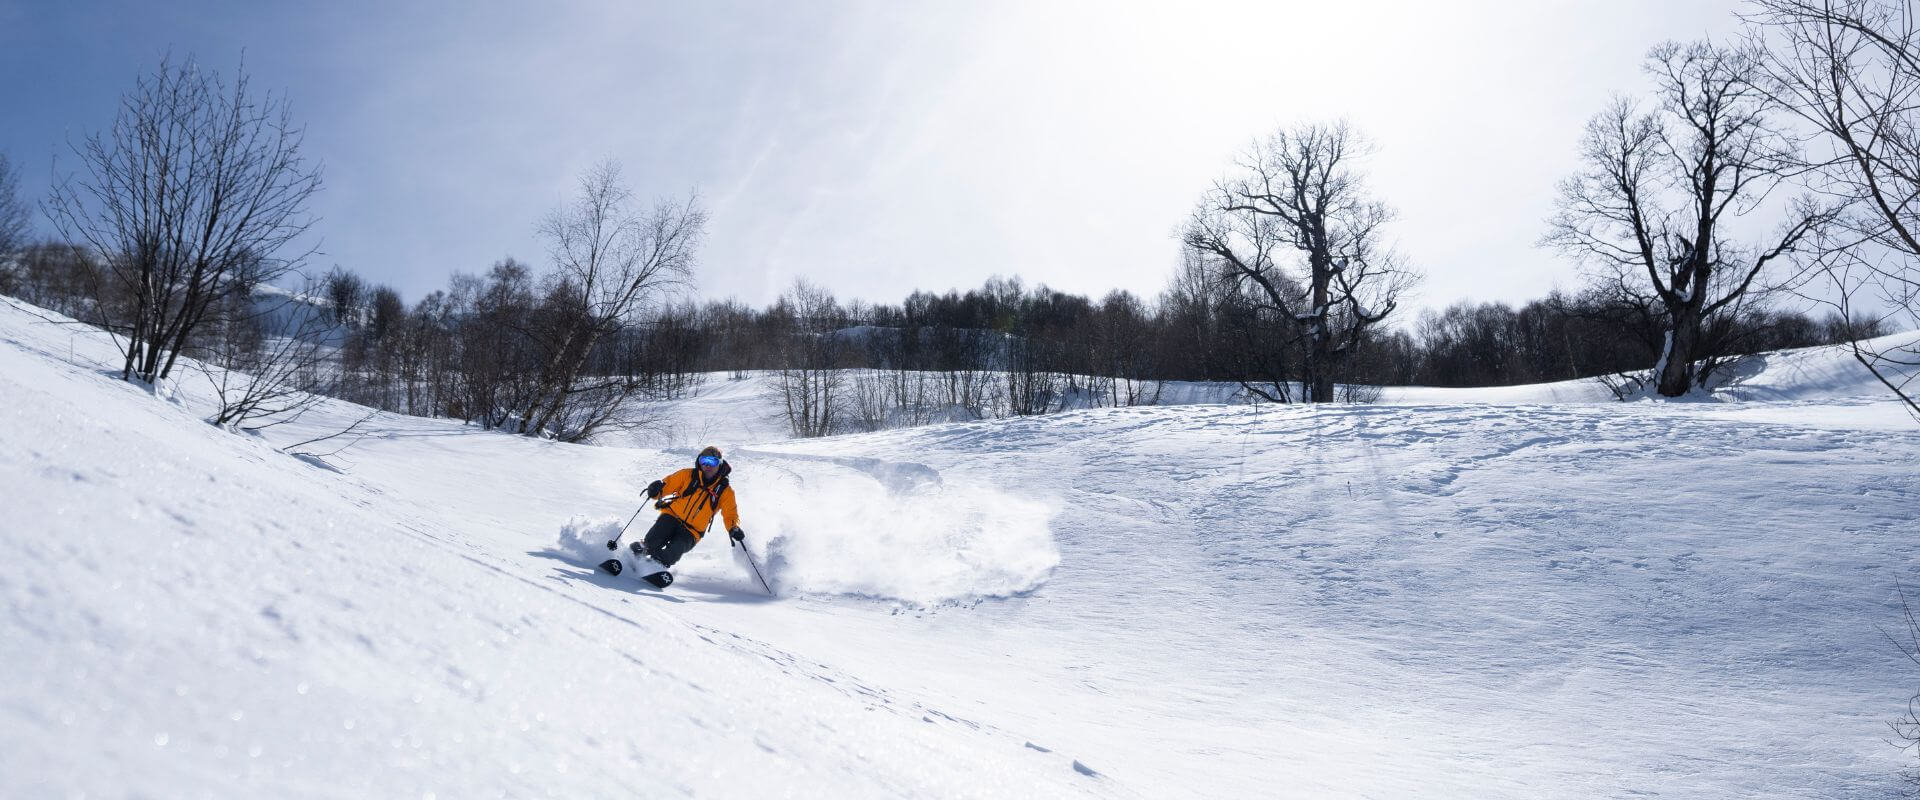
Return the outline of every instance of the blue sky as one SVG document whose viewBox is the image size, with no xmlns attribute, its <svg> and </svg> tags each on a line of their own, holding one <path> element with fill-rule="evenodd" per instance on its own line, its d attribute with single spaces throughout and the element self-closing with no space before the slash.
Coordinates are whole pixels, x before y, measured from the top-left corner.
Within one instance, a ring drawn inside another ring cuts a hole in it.
<svg viewBox="0 0 1920 800">
<path fill-rule="evenodd" d="M 912 289 L 967 288 L 996 273 L 1097 296 L 1114 287 L 1156 295 L 1177 263 L 1176 229 L 1206 187 L 1252 139 L 1290 121 L 1344 117 L 1376 141 L 1371 184 L 1401 215 L 1392 232 L 1405 256 L 1429 275 L 1415 307 L 1466 299 L 1522 301 L 1578 282 L 1575 266 L 1537 246 L 1558 180 L 1572 170 L 1581 125 L 1615 91 L 1644 92 L 1640 58 L 1658 40 L 1731 33 L 1733 2 L 1181 3 L 462 3 L 0 2 L 0 149 L 25 167 L 24 189 L 42 194 L 66 141 L 110 125 L 118 96 L 167 52 L 229 71 L 244 58 L 257 88 L 286 92 L 325 172 L 316 268 L 338 264 L 399 288 L 409 300 L 508 255 L 542 266 L 546 256 L 533 228 L 595 160 L 617 158 L 640 195 L 666 198 L 697 190 L 713 215 L 695 291 L 764 304 L 802 275 L 844 296 L 894 303 Z"/>
</svg>

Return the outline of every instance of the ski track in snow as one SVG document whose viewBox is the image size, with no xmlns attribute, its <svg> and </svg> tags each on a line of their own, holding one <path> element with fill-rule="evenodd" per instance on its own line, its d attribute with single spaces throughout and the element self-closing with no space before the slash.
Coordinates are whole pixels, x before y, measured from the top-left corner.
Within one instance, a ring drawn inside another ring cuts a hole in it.
<svg viewBox="0 0 1920 800">
<path fill-rule="evenodd" d="M 661 450 L 574 447 L 488 433 L 448 422 L 381 415 L 373 436 L 321 467 L 273 450 L 358 417 L 343 403 L 257 438 L 212 430 L 192 380 L 167 401 L 111 378 L 107 345 L 48 325 L 0 300 L 0 660 L 0 788 L 5 794 L 542 795 L 690 795 L 1003 796 L 1890 797 L 1906 759 L 1883 741 L 1919 677 L 1880 632 L 1900 625 L 1895 581 L 1914 584 L 1920 433 L 1884 400 L 1825 396 L 1795 380 L 1850 386 L 1857 377 L 1816 354 L 1785 354 L 1741 380 L 1767 402 L 1539 403 L 1585 391 L 1568 385 L 1488 391 L 1407 390 L 1391 406 L 1293 407 L 1198 406 L 1099 410 L 804 441 L 726 439 L 749 541 L 782 595 L 767 599 L 720 535 L 694 549 L 667 593 L 592 570 L 594 540 L 633 514 L 640 486 L 688 462 L 692 440 Z M 755 391 L 715 382 L 708 425 L 698 396 L 677 405 L 686 429 L 725 430 Z"/>
</svg>

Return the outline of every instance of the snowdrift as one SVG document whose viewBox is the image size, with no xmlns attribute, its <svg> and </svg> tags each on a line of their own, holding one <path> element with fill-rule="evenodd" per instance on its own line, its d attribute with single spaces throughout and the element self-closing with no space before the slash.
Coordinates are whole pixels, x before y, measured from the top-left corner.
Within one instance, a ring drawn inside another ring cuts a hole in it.
<svg viewBox="0 0 1920 800">
<path fill-rule="evenodd" d="M 1888 397 L 1887 387 L 1856 359 L 1849 345 L 1823 347 L 1771 352 L 1750 357 L 1714 388 L 1713 395 L 1717 398 L 1738 401 L 1797 401 Z M 1908 331 L 1865 341 L 1862 346 L 1870 351 L 1913 350 L 1920 347 L 1920 331 Z M 1912 376 L 1920 367 L 1890 365 L 1884 369 L 1896 382 Z"/>
</svg>

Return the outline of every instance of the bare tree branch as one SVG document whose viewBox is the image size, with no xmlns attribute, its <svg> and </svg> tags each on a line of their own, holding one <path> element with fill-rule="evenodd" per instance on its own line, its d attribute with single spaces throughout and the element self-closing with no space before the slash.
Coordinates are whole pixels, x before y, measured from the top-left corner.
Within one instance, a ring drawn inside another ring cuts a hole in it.
<svg viewBox="0 0 1920 800">
<path fill-rule="evenodd" d="M 152 383 L 168 376 L 181 350 L 227 299 L 294 269 L 310 252 L 287 251 L 308 230 L 307 202 L 320 185 L 317 169 L 308 166 L 301 152 L 304 131 L 293 126 L 285 99 L 273 96 L 255 98 L 243 67 L 230 87 L 189 60 L 178 66 L 166 60 L 122 99 L 121 112 L 109 132 L 93 135 L 73 148 L 87 174 L 59 178 L 47 207 L 61 236 L 91 248 L 106 264 L 112 291 L 125 303 L 99 298 L 101 308 L 116 315 L 110 327 L 126 332 L 122 378 Z"/>
<path fill-rule="evenodd" d="M 1300 346 L 1302 397 L 1317 403 L 1334 400 L 1335 372 L 1367 331 L 1387 318 L 1418 279 L 1383 243 L 1382 227 L 1393 218 L 1386 205 L 1370 198 L 1352 161 L 1368 152 L 1366 142 L 1344 124 L 1299 126 L 1274 133 L 1238 160 L 1239 176 L 1218 183 L 1200 203 L 1182 236 L 1186 249 L 1223 280 L 1227 296 L 1245 301 L 1246 335 L 1269 339 L 1256 331 L 1275 322 L 1293 329 L 1281 342 L 1263 345 L 1248 342 L 1254 349 Z M 1291 395 L 1271 367 L 1284 368 L 1285 359 L 1269 359 L 1266 377 L 1255 380 L 1250 370 L 1240 369 L 1242 387 L 1270 400 L 1283 401 Z M 1249 350 L 1246 363 L 1260 357 Z"/>
<path fill-rule="evenodd" d="M 1805 239 L 1837 219 L 1839 205 L 1805 197 L 1793 199 L 1777 212 L 1785 220 L 1775 234 L 1755 247 L 1735 242 L 1727 230 L 1737 218 L 1772 212 L 1768 201 L 1796 167 L 1792 143 L 1773 119 L 1777 106 L 1759 86 L 1762 56 L 1752 47 L 1726 48 L 1705 41 L 1688 44 L 1667 42 L 1650 51 L 1645 68 L 1655 83 L 1655 108 L 1643 113 L 1628 99 L 1618 98 L 1589 122 L 1582 143 L 1583 170 L 1561 183 L 1558 209 L 1542 242 L 1581 259 L 1595 270 L 1590 279 L 1626 296 L 1649 289 L 1668 328 L 1653 380 L 1660 395 L 1681 396 L 1709 378 L 1727 347 L 1713 332 L 1735 329 L 1719 319 L 1745 309 L 1758 309 L 1768 293 L 1799 280 L 1789 256 L 1803 251 Z"/>
</svg>

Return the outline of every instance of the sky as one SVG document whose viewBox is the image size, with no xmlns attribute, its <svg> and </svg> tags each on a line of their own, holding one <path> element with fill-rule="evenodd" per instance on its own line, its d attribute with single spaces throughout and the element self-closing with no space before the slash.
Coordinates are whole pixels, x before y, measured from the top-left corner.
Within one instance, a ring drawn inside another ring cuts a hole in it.
<svg viewBox="0 0 1920 800">
<path fill-rule="evenodd" d="M 1150 299 L 1164 289 L 1178 261 L 1177 230 L 1202 194 L 1253 141 L 1289 123 L 1346 119 L 1378 148 L 1364 166 L 1374 193 L 1398 211 L 1389 238 L 1425 278 L 1406 315 L 1464 300 L 1519 303 L 1580 282 L 1577 265 L 1538 245 L 1559 181 L 1574 170 L 1582 125 L 1616 93 L 1645 95 L 1644 53 L 1661 40 L 1732 36 L 1734 0 L 1153 3 L 982 2 L 658 3 L 343 2 L 288 4 L 204 0 L 170 3 L 0 0 L 0 149 L 23 167 L 23 189 L 36 196 L 76 163 L 67 144 L 110 125 L 120 96 L 168 53 L 230 72 L 243 63 L 257 88 L 285 93 L 326 182 L 315 202 L 316 272 L 338 265 L 399 289 L 409 301 L 508 255 L 544 268 L 548 253 L 535 228 L 596 161 L 617 159 L 636 194 L 655 200 L 698 195 L 712 216 L 691 293 L 764 305 L 803 276 L 843 297 L 895 303 L 914 290 L 968 289 L 997 274 L 1096 297 L 1120 288 Z"/>
</svg>

